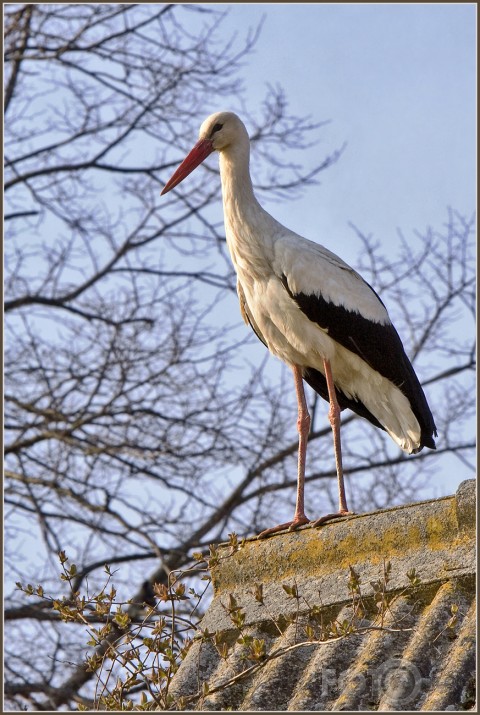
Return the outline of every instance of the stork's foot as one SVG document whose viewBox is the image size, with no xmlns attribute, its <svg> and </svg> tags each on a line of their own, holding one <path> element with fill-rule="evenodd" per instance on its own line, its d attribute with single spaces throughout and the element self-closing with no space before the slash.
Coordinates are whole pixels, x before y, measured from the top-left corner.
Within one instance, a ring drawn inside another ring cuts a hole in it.
<svg viewBox="0 0 480 715">
<path fill-rule="evenodd" d="M 311 522 L 305 515 L 299 517 L 295 517 L 292 521 L 272 527 L 263 531 L 258 535 L 257 539 L 262 539 L 272 534 L 285 530 L 292 531 L 302 526 Z"/>
<path fill-rule="evenodd" d="M 329 521 L 347 516 L 355 515 L 355 512 L 344 510 L 334 513 L 328 514 L 312 522 L 311 523 L 312 528 L 317 527 Z"/>
</svg>

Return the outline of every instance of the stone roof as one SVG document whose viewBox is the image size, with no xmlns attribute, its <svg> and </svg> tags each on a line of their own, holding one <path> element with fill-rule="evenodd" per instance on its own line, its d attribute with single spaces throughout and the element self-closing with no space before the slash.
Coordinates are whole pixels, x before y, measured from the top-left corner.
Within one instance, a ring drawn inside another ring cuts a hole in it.
<svg viewBox="0 0 480 715">
<path fill-rule="evenodd" d="M 171 693 L 183 697 L 180 706 L 187 710 L 294 711 L 344 710 L 410 710 L 433 711 L 474 709 L 475 698 L 475 481 L 463 481 L 454 496 L 344 518 L 317 529 L 306 527 L 294 532 L 284 532 L 263 540 L 248 539 L 236 550 L 226 544 L 218 549 L 219 562 L 211 569 L 215 596 L 200 626 L 205 637 L 194 642 L 173 681 Z"/>
</svg>

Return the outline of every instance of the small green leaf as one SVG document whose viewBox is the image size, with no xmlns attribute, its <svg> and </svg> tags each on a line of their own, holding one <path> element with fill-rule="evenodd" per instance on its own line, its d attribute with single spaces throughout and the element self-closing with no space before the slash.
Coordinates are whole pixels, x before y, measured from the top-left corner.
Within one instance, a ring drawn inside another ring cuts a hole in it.
<svg viewBox="0 0 480 715">
<path fill-rule="evenodd" d="M 294 584 L 291 586 L 287 584 L 282 584 L 282 587 L 289 597 L 298 598 L 298 590 L 296 584 Z"/>
<path fill-rule="evenodd" d="M 261 583 L 256 583 L 254 586 L 254 590 L 253 594 L 256 601 L 263 605 L 264 601 L 263 600 L 263 584 Z"/>
</svg>

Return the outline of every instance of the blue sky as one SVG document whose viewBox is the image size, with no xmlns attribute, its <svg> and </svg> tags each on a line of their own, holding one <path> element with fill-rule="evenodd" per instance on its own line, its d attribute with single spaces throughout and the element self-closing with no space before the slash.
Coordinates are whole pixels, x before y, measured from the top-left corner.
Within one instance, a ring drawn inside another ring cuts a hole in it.
<svg viewBox="0 0 480 715">
<path fill-rule="evenodd" d="M 321 186 L 310 187 L 303 198 L 285 205 L 277 204 L 268 207 L 275 217 L 300 234 L 326 245 L 350 261 L 354 261 L 359 247 L 347 222 L 351 221 L 366 233 L 371 233 L 386 247 L 396 245 L 398 227 L 408 235 L 415 229 L 423 230 L 427 225 L 440 226 L 446 218 L 447 205 L 469 214 L 474 210 L 476 199 L 475 177 L 476 97 L 476 5 L 454 4 L 238 4 L 222 6 L 230 12 L 222 26 L 226 36 L 238 31 L 239 37 L 265 17 L 260 38 L 243 71 L 246 82 L 246 102 L 251 110 L 262 102 L 267 84 L 282 84 L 292 113 L 311 116 L 314 121 L 331 120 L 319 133 L 320 143 L 301 156 L 306 166 L 313 165 L 346 141 L 348 146 L 340 161 L 321 176 Z"/>
</svg>

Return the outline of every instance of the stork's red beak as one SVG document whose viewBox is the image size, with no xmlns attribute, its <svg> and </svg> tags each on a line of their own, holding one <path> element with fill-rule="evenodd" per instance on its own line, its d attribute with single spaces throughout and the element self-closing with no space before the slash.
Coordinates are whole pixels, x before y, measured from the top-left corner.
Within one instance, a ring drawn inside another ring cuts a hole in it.
<svg viewBox="0 0 480 715">
<path fill-rule="evenodd" d="M 184 179 L 213 152 L 213 146 L 211 141 L 207 139 L 200 139 L 174 173 L 163 189 L 161 195 L 166 193 L 175 187 Z"/>
</svg>

